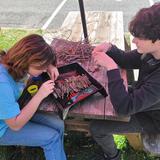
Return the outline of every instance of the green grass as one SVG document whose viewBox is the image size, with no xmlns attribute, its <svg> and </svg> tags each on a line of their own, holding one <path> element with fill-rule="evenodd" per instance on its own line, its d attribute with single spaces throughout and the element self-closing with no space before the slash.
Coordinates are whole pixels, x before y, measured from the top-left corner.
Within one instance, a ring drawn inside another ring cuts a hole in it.
<svg viewBox="0 0 160 160">
<path fill-rule="evenodd" d="M 42 31 L 40 30 L 35 30 L 27 29 L 29 30 L 23 29 L 11 29 L 7 28 L 9 29 L 0 29 L 0 50 L 6 50 L 10 48 L 12 45 L 13 47 L 13 44 L 23 37 L 29 34 L 33 33 L 42 34 Z"/>
<path fill-rule="evenodd" d="M 94 159 L 96 155 L 101 153 L 101 150 L 99 146 L 95 143 L 91 137 L 86 137 L 84 133 L 74 132 L 67 132 L 67 136 L 65 138 L 65 144 L 66 152 L 68 155 L 68 160 L 100 160 L 98 159 Z M 155 157 L 143 151 L 137 151 L 132 148 L 129 144 L 125 137 L 126 136 L 114 135 L 114 139 L 118 148 L 120 149 L 122 153 L 121 160 L 160 160 L 160 158 L 159 157 Z"/>
</svg>

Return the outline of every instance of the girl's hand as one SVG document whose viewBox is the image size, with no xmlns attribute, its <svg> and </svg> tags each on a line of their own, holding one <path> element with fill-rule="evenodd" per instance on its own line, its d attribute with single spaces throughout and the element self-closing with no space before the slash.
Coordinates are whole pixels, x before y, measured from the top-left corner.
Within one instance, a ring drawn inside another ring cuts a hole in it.
<svg viewBox="0 0 160 160">
<path fill-rule="evenodd" d="M 49 65 L 48 67 L 48 71 L 47 71 L 52 81 L 53 80 L 54 81 L 58 78 L 59 74 L 57 67 L 53 66 L 54 65 Z"/>
<path fill-rule="evenodd" d="M 117 65 L 112 58 L 108 56 L 105 52 L 92 52 L 92 56 L 96 64 L 104 67 L 108 70 L 118 69 L 117 68 L 119 67 Z"/>
<path fill-rule="evenodd" d="M 43 99 L 53 92 L 55 83 L 54 82 L 53 80 L 49 80 L 45 82 L 41 85 L 41 86 L 36 94 L 38 96 L 42 99 Z"/>
<path fill-rule="evenodd" d="M 93 52 L 106 52 L 110 50 L 112 46 L 112 44 L 110 43 L 104 42 L 106 43 L 103 43 L 99 45 L 98 45 L 94 48 Z"/>
</svg>

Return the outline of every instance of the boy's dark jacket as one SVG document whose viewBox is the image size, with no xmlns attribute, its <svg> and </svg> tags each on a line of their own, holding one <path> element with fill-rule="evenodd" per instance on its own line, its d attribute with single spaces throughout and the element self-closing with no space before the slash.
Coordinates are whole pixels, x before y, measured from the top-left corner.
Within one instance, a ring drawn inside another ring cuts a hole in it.
<svg viewBox="0 0 160 160">
<path fill-rule="evenodd" d="M 143 55 L 137 52 L 137 50 L 134 50 L 126 53 L 115 46 L 112 46 L 111 50 L 107 53 L 121 68 L 130 69 L 139 69 L 139 77 L 137 82 L 133 89 L 127 91 L 124 85 L 118 69 L 112 70 L 107 72 L 108 80 L 108 85 L 110 97 L 115 110 L 117 114 L 124 115 L 128 115 L 135 116 L 144 129 L 144 132 L 159 132 L 160 130 L 160 60 L 157 60 L 150 54 Z"/>
</svg>

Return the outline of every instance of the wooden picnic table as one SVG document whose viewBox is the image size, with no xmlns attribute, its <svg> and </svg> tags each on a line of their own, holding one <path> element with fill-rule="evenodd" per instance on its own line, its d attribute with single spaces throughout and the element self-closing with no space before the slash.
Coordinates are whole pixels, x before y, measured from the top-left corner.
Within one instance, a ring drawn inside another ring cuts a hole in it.
<svg viewBox="0 0 160 160">
<path fill-rule="evenodd" d="M 112 12 L 87 11 L 89 12 L 86 12 L 86 19 L 89 37 L 88 37 L 90 44 L 96 45 L 103 42 L 112 42 L 112 43 L 117 45 L 119 48 L 124 49 L 124 41 L 123 18 L 123 13 L 118 11 Z M 98 93 L 94 95 L 93 95 L 82 102 L 78 103 L 77 106 L 70 110 L 68 114 L 69 117 L 74 117 L 94 119 L 106 119 L 124 121 L 128 121 L 130 117 L 123 117 L 116 115 L 109 96 L 105 98 L 101 95 Z M 69 12 L 69 13 L 65 19 L 60 29 L 57 33 L 60 36 L 57 38 L 65 38 L 76 42 L 82 40 L 83 40 L 83 33 L 80 15 L 78 11 L 72 11 L 74 12 Z M 90 62 L 86 62 L 81 64 L 90 74 L 104 86 L 108 94 L 108 87 L 107 82 L 106 69 L 102 67 L 101 67 L 99 71 L 93 73 L 89 71 Z M 126 72 L 125 70 L 121 70 L 121 75 L 124 81 L 127 90 L 127 81 Z"/>
</svg>

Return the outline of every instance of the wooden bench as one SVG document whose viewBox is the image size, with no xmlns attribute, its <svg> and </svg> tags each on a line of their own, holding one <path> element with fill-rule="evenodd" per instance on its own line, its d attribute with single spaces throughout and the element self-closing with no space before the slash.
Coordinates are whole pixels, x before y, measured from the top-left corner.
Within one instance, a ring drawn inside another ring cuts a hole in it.
<svg viewBox="0 0 160 160">
<path fill-rule="evenodd" d="M 73 120 L 65 120 L 65 123 L 66 129 L 70 131 L 85 132 L 87 136 L 90 136 L 89 127 L 89 122 L 87 119 L 86 121 L 77 119 L 77 120 L 75 119 Z M 141 137 L 141 134 L 137 133 L 127 133 L 123 134 L 119 134 L 122 135 L 126 136 L 127 139 L 130 145 L 136 150 L 142 150 L 144 149 L 143 144 Z"/>
</svg>

